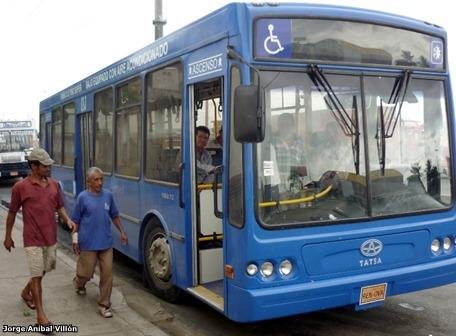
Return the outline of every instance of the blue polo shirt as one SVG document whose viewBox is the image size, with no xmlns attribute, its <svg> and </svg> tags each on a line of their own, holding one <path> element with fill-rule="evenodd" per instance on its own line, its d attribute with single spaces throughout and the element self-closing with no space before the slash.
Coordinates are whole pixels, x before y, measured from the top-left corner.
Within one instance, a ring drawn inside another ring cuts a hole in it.
<svg viewBox="0 0 456 336">
<path fill-rule="evenodd" d="M 104 250 L 113 247 L 113 241 L 111 227 L 111 218 L 118 216 L 119 212 L 113 198 L 112 193 L 104 189 L 100 193 L 96 193 L 86 190 L 80 193 L 77 198 L 75 208 L 71 219 L 79 225 L 78 231 L 79 235 L 79 247 L 81 251 L 100 250 Z"/>
</svg>

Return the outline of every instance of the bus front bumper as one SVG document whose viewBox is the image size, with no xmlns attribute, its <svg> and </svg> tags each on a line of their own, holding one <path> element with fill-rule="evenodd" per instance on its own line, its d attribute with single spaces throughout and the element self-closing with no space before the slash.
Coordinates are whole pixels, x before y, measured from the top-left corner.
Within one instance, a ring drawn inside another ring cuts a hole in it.
<svg viewBox="0 0 456 336">
<path fill-rule="evenodd" d="M 230 319 L 240 322 L 249 322 L 293 315 L 342 306 L 354 305 L 358 308 L 365 309 L 378 306 L 379 302 L 359 306 L 361 288 L 386 283 L 386 299 L 391 296 L 440 286 L 456 282 L 456 257 L 440 261 L 401 268 L 344 277 L 321 280 L 289 285 L 284 285 L 250 290 L 238 287 L 227 281 L 227 292 L 229 297 L 226 301 L 226 314 Z"/>
</svg>

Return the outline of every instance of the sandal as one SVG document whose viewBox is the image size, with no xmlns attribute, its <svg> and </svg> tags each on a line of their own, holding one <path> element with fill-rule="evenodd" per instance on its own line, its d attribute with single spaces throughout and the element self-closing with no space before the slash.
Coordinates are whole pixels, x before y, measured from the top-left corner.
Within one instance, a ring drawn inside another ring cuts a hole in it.
<svg viewBox="0 0 456 336">
<path fill-rule="evenodd" d="M 29 298 L 25 296 L 21 295 L 21 297 L 24 302 L 28 307 L 30 309 L 35 310 L 36 308 L 35 304 L 34 303 L 33 298 Z"/>
<path fill-rule="evenodd" d="M 76 278 L 77 277 L 73 278 L 73 285 L 75 289 L 77 294 L 81 296 L 87 295 L 86 294 L 86 288 L 84 287 L 79 287 L 77 286 L 77 282 Z"/>
<path fill-rule="evenodd" d="M 99 304 L 99 311 L 100 315 L 104 317 L 105 318 L 109 318 L 113 317 L 113 313 L 112 312 L 111 307 L 107 307 L 101 306 Z"/>
<path fill-rule="evenodd" d="M 87 295 L 86 294 L 86 288 L 84 287 L 80 288 L 78 288 L 76 289 L 76 293 L 81 296 Z"/>
</svg>

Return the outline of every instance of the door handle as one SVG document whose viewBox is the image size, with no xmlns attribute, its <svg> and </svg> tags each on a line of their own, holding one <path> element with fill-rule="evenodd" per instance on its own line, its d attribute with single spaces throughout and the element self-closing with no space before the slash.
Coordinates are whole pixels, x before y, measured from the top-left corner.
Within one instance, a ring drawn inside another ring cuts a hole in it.
<svg viewBox="0 0 456 336">
<path fill-rule="evenodd" d="M 183 176 L 183 171 L 185 166 L 183 162 L 179 165 L 179 206 L 180 208 L 184 208 L 185 205 L 183 201 L 183 180 L 182 182 Z"/>
<path fill-rule="evenodd" d="M 223 166 L 221 165 L 216 167 L 213 171 L 214 175 L 214 180 L 212 185 L 213 195 L 214 205 L 213 203 L 214 209 L 214 214 L 216 217 L 221 219 L 223 216 L 223 212 L 219 211 L 218 206 L 218 182 L 223 170 Z"/>
</svg>

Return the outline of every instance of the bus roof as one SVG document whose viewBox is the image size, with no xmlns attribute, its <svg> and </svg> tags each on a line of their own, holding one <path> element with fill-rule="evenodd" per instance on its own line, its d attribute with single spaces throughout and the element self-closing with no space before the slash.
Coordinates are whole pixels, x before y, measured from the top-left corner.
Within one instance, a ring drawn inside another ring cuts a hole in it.
<svg viewBox="0 0 456 336">
<path fill-rule="evenodd" d="M 433 24 L 403 16 L 371 10 L 350 7 L 316 4 L 292 3 L 265 4 L 241 3 L 230 3 L 219 9 L 176 31 L 155 41 L 147 46 L 104 68 L 40 102 L 40 113 L 55 105 L 92 90 L 98 90 L 111 84 L 125 79 L 155 65 L 166 62 L 209 43 L 225 38 L 238 35 L 240 29 L 246 29 L 250 31 L 252 27 L 245 27 L 245 23 L 256 17 L 291 17 L 295 18 L 302 17 L 320 19 L 336 19 L 351 21 L 357 21 L 373 23 L 395 27 L 401 27 L 440 37 L 446 42 L 446 33 L 443 28 Z M 252 38 L 248 38 L 249 45 L 252 46 Z"/>
</svg>

